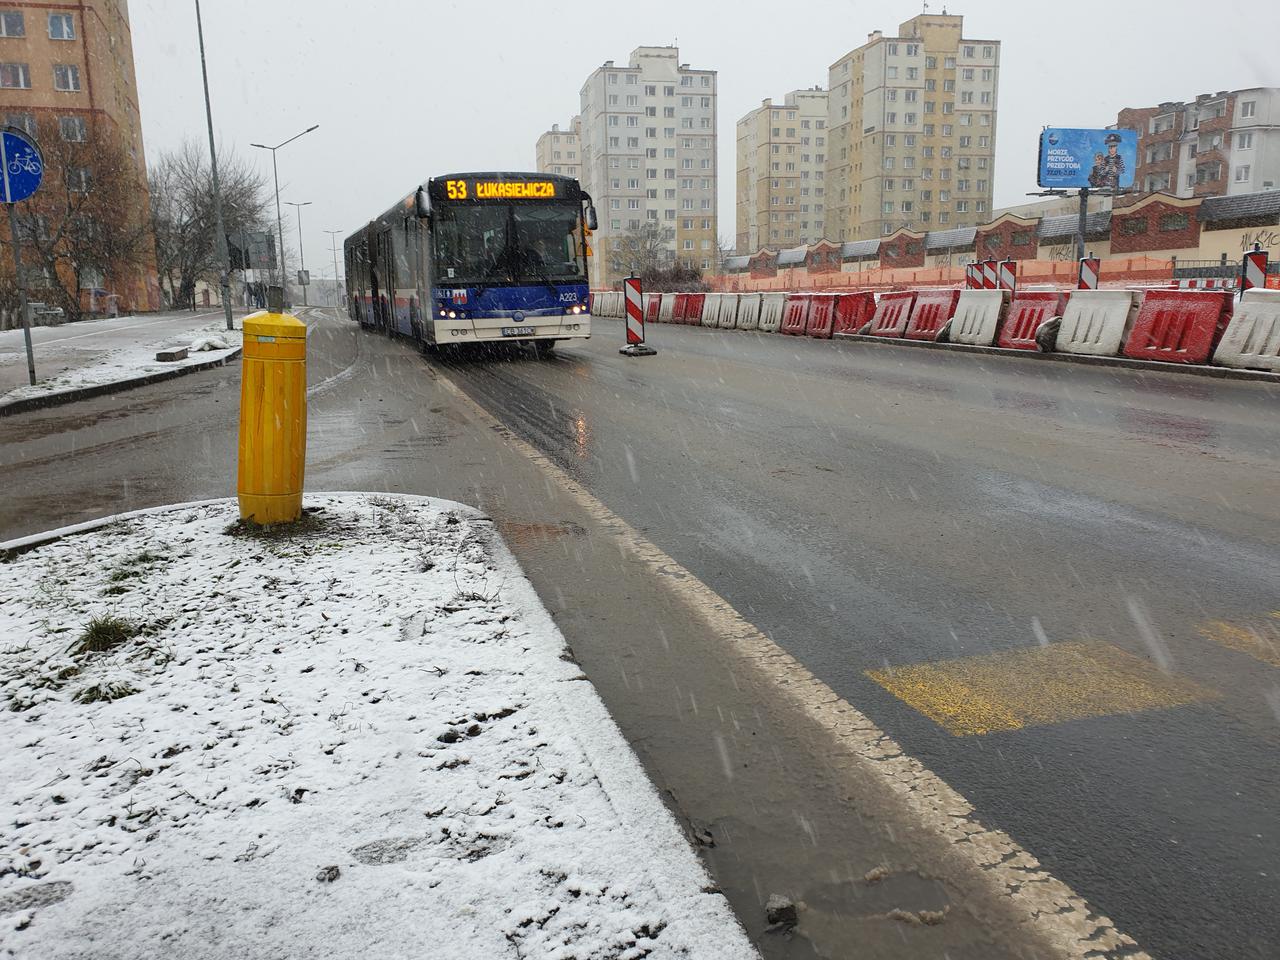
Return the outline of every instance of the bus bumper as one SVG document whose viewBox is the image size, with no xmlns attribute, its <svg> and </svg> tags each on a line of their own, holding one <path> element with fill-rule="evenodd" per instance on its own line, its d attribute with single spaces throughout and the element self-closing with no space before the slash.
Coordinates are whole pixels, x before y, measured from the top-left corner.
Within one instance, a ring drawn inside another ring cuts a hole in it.
<svg viewBox="0 0 1280 960">
<path fill-rule="evenodd" d="M 550 317 L 538 316 L 515 321 L 508 317 L 479 318 L 451 321 L 444 319 L 437 320 L 435 326 L 435 340 L 437 344 L 487 343 L 507 341 L 515 342 L 551 339 L 577 339 L 590 337 L 590 314 L 581 314 Z"/>
</svg>

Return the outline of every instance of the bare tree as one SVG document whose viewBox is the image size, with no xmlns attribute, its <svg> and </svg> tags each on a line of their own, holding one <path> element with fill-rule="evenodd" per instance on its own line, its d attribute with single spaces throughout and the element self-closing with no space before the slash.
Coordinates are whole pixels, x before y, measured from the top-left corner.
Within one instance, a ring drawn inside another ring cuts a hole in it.
<svg viewBox="0 0 1280 960">
<path fill-rule="evenodd" d="M 649 221 L 639 228 L 627 231 L 618 238 L 618 246 L 613 248 L 611 240 L 608 254 L 611 271 L 615 274 L 628 274 L 639 276 L 646 290 L 655 291 L 673 290 L 692 291 L 704 289 L 701 272 L 695 262 L 678 259 L 675 253 L 675 230 L 653 221 Z"/>
<path fill-rule="evenodd" d="M 32 198 L 17 205 L 16 212 L 29 284 L 35 294 L 63 308 L 68 319 L 76 320 L 82 317 L 80 289 L 105 285 L 109 276 L 123 278 L 136 273 L 145 264 L 149 227 L 138 199 L 142 188 L 136 172 L 122 145 L 99 120 L 63 130 L 57 117 L 39 120 L 35 138 L 40 143 L 46 172 L 40 189 Z"/>
<path fill-rule="evenodd" d="M 152 222 L 155 237 L 157 264 L 162 289 L 171 304 L 195 307 L 196 283 L 201 279 L 214 283 L 219 273 L 212 181 L 207 152 L 190 139 L 175 150 L 161 154 L 149 170 Z M 219 148 L 219 169 L 225 229 L 229 236 L 265 229 L 268 198 L 266 179 L 233 151 Z"/>
</svg>

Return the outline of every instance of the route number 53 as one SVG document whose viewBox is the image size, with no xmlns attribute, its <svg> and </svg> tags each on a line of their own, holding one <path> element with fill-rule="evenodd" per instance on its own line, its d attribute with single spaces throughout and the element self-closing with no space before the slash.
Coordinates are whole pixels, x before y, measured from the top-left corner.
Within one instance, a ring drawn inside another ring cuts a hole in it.
<svg viewBox="0 0 1280 960">
<path fill-rule="evenodd" d="M 460 180 L 447 180 L 446 185 L 447 195 L 449 199 L 458 200 L 467 199 L 467 186 L 466 181 Z"/>
</svg>

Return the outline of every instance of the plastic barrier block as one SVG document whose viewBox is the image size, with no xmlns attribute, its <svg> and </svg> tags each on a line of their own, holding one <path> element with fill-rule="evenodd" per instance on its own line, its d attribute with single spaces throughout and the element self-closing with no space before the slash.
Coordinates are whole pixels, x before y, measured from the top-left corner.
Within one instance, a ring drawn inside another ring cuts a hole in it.
<svg viewBox="0 0 1280 960">
<path fill-rule="evenodd" d="M 793 294 L 788 297 L 782 318 L 781 333 L 788 335 L 794 335 L 801 336 L 805 334 L 810 308 L 813 298 L 812 294 Z"/>
<path fill-rule="evenodd" d="M 706 294 L 702 293 L 690 293 L 688 297 L 686 309 L 685 323 L 691 325 L 701 325 Z"/>
<path fill-rule="evenodd" d="M 685 293 L 677 293 L 675 296 L 675 304 L 672 317 L 672 322 L 676 324 L 682 324 L 686 323 L 686 317 L 688 308 L 689 294 Z"/>
<path fill-rule="evenodd" d="M 818 338 L 831 338 L 833 334 L 835 295 L 829 294 L 819 294 L 813 296 L 805 332 L 808 336 Z"/>
<path fill-rule="evenodd" d="M 1015 294 L 997 341 L 999 347 L 1013 349 L 1038 350 L 1034 335 L 1040 325 L 1051 318 L 1062 314 L 1066 298 L 1065 293 L 1051 292 L 1020 292 Z"/>
<path fill-rule="evenodd" d="M 1129 290 L 1077 290 L 1070 295 L 1064 311 L 1055 349 L 1063 353 L 1102 356 L 1117 356 L 1132 329 L 1138 310 L 1138 292 Z"/>
<path fill-rule="evenodd" d="M 661 294 L 651 293 L 645 295 L 645 323 L 654 323 L 658 322 L 659 313 L 661 302 Z"/>
<path fill-rule="evenodd" d="M 674 322 L 674 313 L 677 295 L 673 293 L 661 293 L 661 298 L 659 312 L 659 322 L 669 323 Z"/>
<path fill-rule="evenodd" d="M 956 305 L 949 338 L 951 342 L 986 346 L 994 345 L 1011 302 L 1011 290 L 962 290 Z"/>
<path fill-rule="evenodd" d="M 738 303 L 736 323 L 736 328 L 742 330 L 758 330 L 762 299 L 762 295 L 758 293 L 746 293 L 738 295 Z"/>
<path fill-rule="evenodd" d="M 904 291 L 883 294 L 876 305 L 869 332 L 872 336 L 893 337 L 902 337 L 906 330 L 917 294 L 913 291 Z"/>
<path fill-rule="evenodd" d="M 718 318 L 718 326 L 722 329 L 730 329 L 735 328 L 739 309 L 739 294 L 726 293 L 721 295 Z"/>
<path fill-rule="evenodd" d="M 1232 315 L 1232 296 L 1225 291 L 1167 290 L 1151 290 L 1145 294 L 1132 330 L 1123 348 L 1123 355 L 1130 358 L 1187 363 L 1203 363 L 1207 361 Z"/>
<path fill-rule="evenodd" d="M 874 294 L 868 290 L 837 295 L 834 311 L 834 330 L 834 335 L 855 334 L 872 319 L 875 309 L 875 301 Z"/>
<path fill-rule="evenodd" d="M 780 328 L 787 298 L 787 293 L 767 293 L 761 295 L 758 329 L 768 333 L 776 333 Z"/>
<path fill-rule="evenodd" d="M 908 339 L 933 341 L 944 324 L 951 319 L 960 293 L 958 290 L 932 290 L 918 292 L 904 335 Z"/>
<path fill-rule="evenodd" d="M 1252 368 L 1280 372 L 1280 290 L 1253 288 L 1245 293 L 1238 304 L 1214 354 L 1214 363 L 1231 367 Z"/>
<path fill-rule="evenodd" d="M 715 293 L 708 293 L 704 295 L 704 301 L 701 319 L 701 325 L 705 327 L 718 327 L 719 306 L 720 302 L 721 294 Z"/>
</svg>

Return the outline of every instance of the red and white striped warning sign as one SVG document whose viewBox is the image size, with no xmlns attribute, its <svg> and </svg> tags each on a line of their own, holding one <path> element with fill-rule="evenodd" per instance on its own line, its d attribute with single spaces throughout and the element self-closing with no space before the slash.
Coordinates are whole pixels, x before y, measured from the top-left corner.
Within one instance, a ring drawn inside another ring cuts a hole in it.
<svg viewBox="0 0 1280 960">
<path fill-rule="evenodd" d="M 1017 263 L 1011 259 L 1006 259 L 999 263 L 999 288 L 1005 290 L 1014 291 L 1016 287 Z"/>
<path fill-rule="evenodd" d="M 626 336 L 628 344 L 640 344 L 644 342 L 644 314 L 641 282 L 638 277 L 630 277 L 623 280 L 626 306 Z"/>
<path fill-rule="evenodd" d="M 988 259 L 981 262 L 982 274 L 982 289 L 997 289 L 998 285 L 998 262 L 994 259 Z"/>
<path fill-rule="evenodd" d="M 1098 282 L 1100 267 L 1100 259 L 1096 257 L 1084 257 L 1079 262 L 1079 270 L 1078 289 L 1087 290 L 1093 290 L 1098 288 Z"/>
<path fill-rule="evenodd" d="M 966 265 L 966 287 L 969 289 L 982 289 L 982 269 L 980 263 L 975 261 Z"/>
<path fill-rule="evenodd" d="M 1266 277 L 1268 266 L 1268 252 L 1264 250 L 1255 250 L 1245 253 L 1243 260 L 1241 289 L 1242 293 L 1254 288 L 1264 288 L 1266 284 Z"/>
</svg>

